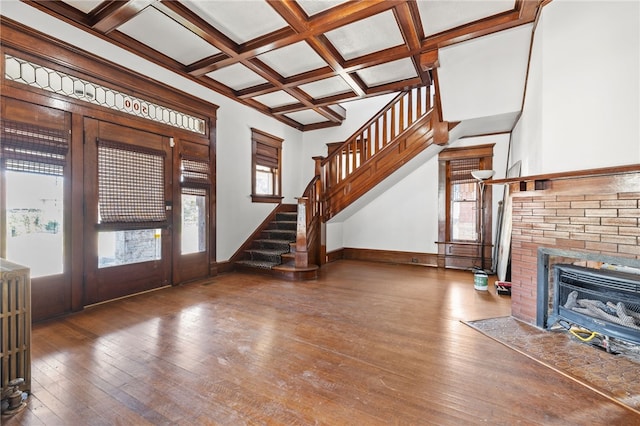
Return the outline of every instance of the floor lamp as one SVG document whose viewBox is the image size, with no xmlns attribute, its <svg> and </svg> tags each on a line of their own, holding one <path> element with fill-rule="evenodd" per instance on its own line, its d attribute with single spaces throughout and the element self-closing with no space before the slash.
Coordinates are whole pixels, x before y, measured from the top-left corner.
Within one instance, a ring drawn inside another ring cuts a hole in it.
<svg viewBox="0 0 640 426">
<path fill-rule="evenodd" d="M 475 170 L 471 172 L 472 175 L 477 181 L 479 189 L 480 203 L 480 243 L 481 261 L 480 270 L 485 272 L 484 266 L 485 262 L 484 235 L 484 199 L 485 181 L 493 176 L 495 172 L 494 170 Z"/>
</svg>

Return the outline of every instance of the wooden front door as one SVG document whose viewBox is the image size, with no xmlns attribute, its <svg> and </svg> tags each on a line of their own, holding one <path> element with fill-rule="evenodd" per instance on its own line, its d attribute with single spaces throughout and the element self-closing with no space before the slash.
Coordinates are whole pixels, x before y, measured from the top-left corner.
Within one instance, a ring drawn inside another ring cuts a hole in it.
<svg viewBox="0 0 640 426">
<path fill-rule="evenodd" d="M 84 221 L 85 249 L 84 261 L 85 277 L 85 305 L 96 303 L 152 289 L 171 284 L 172 246 L 172 152 L 168 137 L 102 121 L 85 118 L 84 127 L 84 183 L 85 217 Z"/>
</svg>

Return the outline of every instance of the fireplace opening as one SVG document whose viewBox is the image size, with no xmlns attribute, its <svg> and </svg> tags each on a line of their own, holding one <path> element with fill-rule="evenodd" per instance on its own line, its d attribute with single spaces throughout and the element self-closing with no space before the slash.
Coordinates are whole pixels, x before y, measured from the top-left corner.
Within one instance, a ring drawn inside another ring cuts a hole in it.
<svg viewBox="0 0 640 426">
<path fill-rule="evenodd" d="M 560 322 L 565 321 L 599 334 L 607 338 L 611 337 L 621 339 L 635 344 L 640 345 L 640 275 L 612 270 L 604 269 L 596 269 L 570 264 L 554 264 L 553 269 L 553 298 L 552 311 L 547 323 L 548 327 Z"/>
</svg>

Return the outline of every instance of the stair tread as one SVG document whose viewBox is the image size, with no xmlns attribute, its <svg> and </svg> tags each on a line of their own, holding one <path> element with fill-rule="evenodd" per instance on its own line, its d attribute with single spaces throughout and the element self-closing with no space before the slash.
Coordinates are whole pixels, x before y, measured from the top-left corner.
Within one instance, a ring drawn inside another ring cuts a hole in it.
<svg viewBox="0 0 640 426">
<path fill-rule="evenodd" d="M 268 239 L 263 238 L 254 240 L 256 242 L 266 242 L 276 244 L 285 244 L 289 245 L 291 242 L 290 240 L 280 239 Z"/>
<path fill-rule="evenodd" d="M 306 267 L 296 267 L 295 265 L 285 264 L 281 264 L 273 267 L 272 269 L 274 269 L 282 271 L 314 271 L 319 269 L 319 267 L 318 266 L 313 264 Z"/>
<path fill-rule="evenodd" d="M 246 266 L 251 267 L 262 269 L 271 269 L 275 266 L 279 264 L 275 262 L 264 261 L 248 260 L 241 260 L 236 262 L 238 264 Z"/>
<path fill-rule="evenodd" d="M 280 255 L 286 253 L 288 253 L 288 250 L 278 249 L 247 249 L 246 252 L 256 253 L 268 255 Z"/>
</svg>

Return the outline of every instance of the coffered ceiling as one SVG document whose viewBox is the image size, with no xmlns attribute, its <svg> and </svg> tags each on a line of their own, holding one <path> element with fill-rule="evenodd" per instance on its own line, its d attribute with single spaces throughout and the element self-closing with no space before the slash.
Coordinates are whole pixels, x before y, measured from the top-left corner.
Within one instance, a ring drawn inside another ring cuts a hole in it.
<svg viewBox="0 0 640 426">
<path fill-rule="evenodd" d="M 340 102 L 388 93 L 432 83 L 432 68 L 437 66 L 437 49 L 534 21 L 540 0 L 368 0 L 356 1 L 334 0 L 136 0 L 125 1 L 77 0 L 52 1 L 38 0 L 26 3 L 99 36 L 233 99 L 257 109 L 303 131 L 338 125 L 343 121 L 345 112 Z"/>
</svg>

